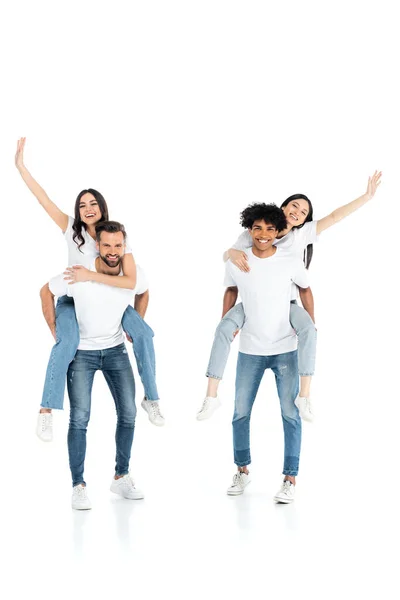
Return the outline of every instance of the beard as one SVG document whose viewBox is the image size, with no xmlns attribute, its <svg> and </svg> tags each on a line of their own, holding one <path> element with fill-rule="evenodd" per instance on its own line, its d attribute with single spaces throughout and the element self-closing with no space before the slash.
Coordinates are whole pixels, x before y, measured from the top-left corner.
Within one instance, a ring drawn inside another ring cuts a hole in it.
<svg viewBox="0 0 400 600">
<path fill-rule="evenodd" d="M 116 257 L 116 260 L 112 262 L 111 263 L 107 256 L 100 255 L 101 260 L 109 267 L 112 268 L 114 268 L 120 265 L 123 257 L 121 256 Z"/>
</svg>

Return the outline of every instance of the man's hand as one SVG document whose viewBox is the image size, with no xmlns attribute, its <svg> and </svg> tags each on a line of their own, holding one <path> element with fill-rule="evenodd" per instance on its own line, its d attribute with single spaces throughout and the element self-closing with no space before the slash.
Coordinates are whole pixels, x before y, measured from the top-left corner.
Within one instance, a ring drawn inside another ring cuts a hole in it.
<svg viewBox="0 0 400 600">
<path fill-rule="evenodd" d="M 241 271 L 245 272 L 249 272 L 250 268 L 248 264 L 248 259 L 247 255 L 244 251 L 233 249 L 229 249 L 228 254 L 229 258 L 234 265 L 238 267 Z"/>
<path fill-rule="evenodd" d="M 64 280 L 68 282 L 68 284 L 73 284 L 73 283 L 90 281 L 92 272 L 88 269 L 80 265 L 76 265 L 72 267 L 68 267 L 64 273 Z"/>
<path fill-rule="evenodd" d="M 131 337 L 126 333 L 125 332 L 126 337 L 129 342 L 133 343 L 133 341 Z"/>
<path fill-rule="evenodd" d="M 240 330 L 239 329 L 237 330 L 233 333 L 233 339 L 236 337 Z"/>
</svg>

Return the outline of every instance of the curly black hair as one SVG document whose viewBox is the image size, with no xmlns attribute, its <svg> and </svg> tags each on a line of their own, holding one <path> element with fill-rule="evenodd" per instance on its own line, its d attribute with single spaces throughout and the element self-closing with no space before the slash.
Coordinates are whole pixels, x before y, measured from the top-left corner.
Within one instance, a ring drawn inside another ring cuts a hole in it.
<svg viewBox="0 0 400 600">
<path fill-rule="evenodd" d="M 241 217 L 240 224 L 245 228 L 251 229 L 255 221 L 260 220 L 264 220 L 266 223 L 271 224 L 276 228 L 278 232 L 283 230 L 288 226 L 283 210 L 274 204 L 257 203 L 253 203 L 241 212 L 240 219 Z"/>
</svg>

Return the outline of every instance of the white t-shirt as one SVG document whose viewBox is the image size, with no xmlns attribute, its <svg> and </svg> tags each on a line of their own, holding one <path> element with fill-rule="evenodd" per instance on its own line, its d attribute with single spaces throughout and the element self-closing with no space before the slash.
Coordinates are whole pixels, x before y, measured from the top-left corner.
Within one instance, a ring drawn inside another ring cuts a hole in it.
<svg viewBox="0 0 400 600">
<path fill-rule="evenodd" d="M 248 256 L 249 272 L 243 272 L 230 261 L 226 262 L 224 286 L 237 286 L 243 305 L 246 318 L 240 337 L 240 352 L 247 354 L 267 356 L 281 354 L 295 350 L 297 346 L 297 337 L 289 322 L 290 303 L 292 282 L 302 287 L 309 287 L 307 272 L 301 259 L 278 247 L 273 256 L 266 258 L 259 258 L 254 255 L 252 249 L 245 251 Z"/>
<path fill-rule="evenodd" d="M 293 228 L 283 237 L 274 241 L 274 245 L 303 260 L 304 251 L 307 246 L 318 241 L 317 228 L 317 220 L 307 222 L 300 228 Z M 239 237 L 232 247 L 238 250 L 247 250 L 253 246 L 253 240 L 247 228 Z M 291 296 L 292 301 L 298 299 L 298 289 L 296 285 L 292 283 Z"/>
<path fill-rule="evenodd" d="M 69 284 L 64 279 L 64 274 L 58 275 L 50 280 L 49 287 L 52 293 L 59 297 L 66 294 L 74 299 L 76 315 L 80 333 L 80 343 L 77 349 L 84 350 L 99 350 L 114 347 L 124 342 L 124 337 L 121 322 L 123 314 L 135 295 L 144 293 L 147 289 L 147 283 L 144 273 L 141 268 L 137 265 L 137 284 L 134 290 L 119 288 L 91 281 Z M 96 271 L 94 260 L 89 267 L 91 271 Z"/>
<path fill-rule="evenodd" d="M 72 228 L 74 221 L 73 217 L 69 216 L 67 229 L 64 233 L 64 237 L 67 244 L 68 252 L 68 266 L 81 265 L 89 269 L 94 260 L 99 254 L 96 248 L 96 242 L 83 227 L 81 232 L 85 242 L 81 249 L 78 249 L 78 244 L 73 239 L 74 232 Z M 125 245 L 125 254 L 133 252 L 129 244 L 128 238 L 126 238 Z"/>
</svg>

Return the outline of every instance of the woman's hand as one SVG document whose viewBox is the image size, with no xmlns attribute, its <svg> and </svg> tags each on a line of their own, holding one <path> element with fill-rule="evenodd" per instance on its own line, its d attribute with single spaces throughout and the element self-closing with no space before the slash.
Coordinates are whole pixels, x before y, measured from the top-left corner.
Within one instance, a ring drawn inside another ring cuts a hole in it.
<svg viewBox="0 0 400 600">
<path fill-rule="evenodd" d="M 379 172 L 375 171 L 374 175 L 368 179 L 368 184 L 366 194 L 370 200 L 371 199 L 372 199 L 375 194 L 377 189 L 379 186 L 381 182 L 380 177 L 381 179 L 382 172 Z"/>
<path fill-rule="evenodd" d="M 23 155 L 26 138 L 20 138 L 17 143 L 17 149 L 15 157 L 15 164 L 18 170 L 24 168 Z"/>
<path fill-rule="evenodd" d="M 249 272 L 250 268 L 248 264 L 248 258 L 246 253 L 240 250 L 230 249 L 228 253 L 229 258 L 234 265 L 238 267 L 241 271 L 245 272 Z"/>
<path fill-rule="evenodd" d="M 91 276 L 91 271 L 84 267 L 79 265 L 67 268 L 64 273 L 65 277 L 64 278 L 69 284 L 73 284 L 73 283 L 90 281 L 92 277 Z"/>
</svg>

